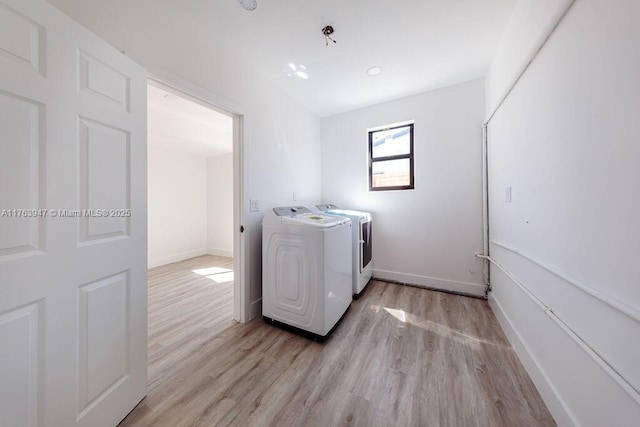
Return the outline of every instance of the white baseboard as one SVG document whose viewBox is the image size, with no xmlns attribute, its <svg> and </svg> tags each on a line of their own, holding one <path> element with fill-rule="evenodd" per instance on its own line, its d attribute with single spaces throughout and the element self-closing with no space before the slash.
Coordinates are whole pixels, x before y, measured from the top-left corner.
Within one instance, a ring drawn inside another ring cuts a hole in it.
<svg viewBox="0 0 640 427">
<path fill-rule="evenodd" d="M 394 272 L 385 270 L 373 269 L 373 279 L 388 280 L 396 282 L 404 283 L 426 288 L 467 294 L 477 296 L 485 296 L 486 286 L 482 284 L 478 284 L 454 281 L 445 279 Z"/>
<path fill-rule="evenodd" d="M 226 257 L 231 257 L 231 259 L 234 255 L 233 250 L 228 249 L 216 248 L 209 247 L 206 252 L 211 255 Z"/>
<path fill-rule="evenodd" d="M 571 426 L 578 425 L 567 406 L 534 356 L 518 331 L 503 309 L 495 294 L 491 292 L 489 295 L 489 304 L 507 338 L 525 369 L 533 382 L 554 419 L 559 426 Z"/>
<path fill-rule="evenodd" d="M 257 316 L 261 316 L 262 314 L 262 298 L 259 299 L 255 301 L 253 301 L 250 305 L 250 307 L 249 312 L 247 318 L 251 319 Z"/>
<path fill-rule="evenodd" d="M 207 254 L 207 248 L 200 248 L 194 250 L 163 256 L 148 260 L 148 269 L 172 263 Z"/>
</svg>

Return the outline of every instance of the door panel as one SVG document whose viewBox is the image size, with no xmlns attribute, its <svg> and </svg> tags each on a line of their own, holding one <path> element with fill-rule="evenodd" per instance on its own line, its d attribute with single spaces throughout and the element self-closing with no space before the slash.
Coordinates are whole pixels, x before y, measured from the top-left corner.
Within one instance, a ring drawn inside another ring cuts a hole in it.
<svg viewBox="0 0 640 427">
<path fill-rule="evenodd" d="M 10 7 L 4 5 L 0 5 L 0 51 L 8 60 L 17 62 L 18 64 L 31 68 L 44 75 L 44 49 L 42 45 L 44 38 L 44 31 L 42 27 L 25 15 Z"/>
<path fill-rule="evenodd" d="M 360 227 L 360 234 L 361 248 L 360 271 L 362 274 L 363 271 L 372 260 L 372 235 L 371 221 L 367 222 L 361 222 Z"/>
<path fill-rule="evenodd" d="M 8 425 L 14 425 L 35 426 L 38 418 L 38 398 L 37 394 L 38 386 L 40 348 L 39 343 L 40 334 L 38 323 L 41 305 L 36 303 L 11 310 L 0 316 L 0 342 L 13 344 L 9 347 L 3 348 L 0 366 L 0 376 L 4 385 L 0 389 L 0 407 L 3 420 Z"/>
<path fill-rule="evenodd" d="M 129 163 L 130 143 L 130 134 L 128 130 L 116 128 L 80 116 L 79 125 L 80 144 L 79 148 L 80 184 L 80 208 L 93 211 L 98 215 L 105 206 L 110 206 L 118 216 L 113 216 L 105 218 L 100 216 L 91 217 L 85 216 L 80 219 L 80 242 L 97 241 L 112 237 L 129 235 L 129 218 L 130 204 L 129 195 L 130 167 Z"/>
<path fill-rule="evenodd" d="M 130 77 L 84 51 L 80 49 L 79 53 L 80 77 L 80 90 L 84 93 L 88 93 L 92 96 L 102 97 L 108 101 L 125 110 L 130 112 Z"/>
<path fill-rule="evenodd" d="M 0 126 L 5 132 L 2 137 L 13 142 L 0 144 L 0 180 L 3 184 L 0 188 L 0 200 L 5 201 L 6 206 L 40 206 L 41 192 L 39 187 L 40 173 L 41 130 L 44 117 L 42 105 L 37 102 L 9 92 L 0 91 Z M 33 252 L 40 249 L 42 238 L 44 221 L 39 221 L 37 217 L 26 218 L 6 217 L 0 223 L 0 257 L 4 255 Z M 5 186 L 4 183 L 13 183 Z"/>
<path fill-rule="evenodd" d="M 3 425 L 62 425 L 115 426 L 146 394 L 146 71 L 43 0 L 0 0 L 0 367 L 0 410 Z"/>
<path fill-rule="evenodd" d="M 113 388 L 118 386 L 129 378 L 128 361 L 130 357 L 127 340 L 127 332 L 130 328 L 128 312 L 129 295 L 128 288 L 129 283 L 127 273 L 122 273 L 79 287 L 80 306 L 79 331 L 79 386 L 78 405 L 82 415 Z"/>
</svg>

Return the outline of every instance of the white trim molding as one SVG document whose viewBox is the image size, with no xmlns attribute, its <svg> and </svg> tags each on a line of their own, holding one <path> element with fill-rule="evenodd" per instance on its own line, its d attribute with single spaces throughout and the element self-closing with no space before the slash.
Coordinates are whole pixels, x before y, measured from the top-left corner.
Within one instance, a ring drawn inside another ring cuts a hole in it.
<svg viewBox="0 0 640 427">
<path fill-rule="evenodd" d="M 507 338 L 530 377 L 555 420 L 558 426 L 578 426 L 580 424 L 543 368 L 543 366 L 533 353 L 525 340 L 503 308 L 495 293 L 489 292 L 489 304 Z"/>
<path fill-rule="evenodd" d="M 195 257 L 207 254 L 207 248 L 200 248 L 198 249 L 192 250 L 160 257 L 148 260 L 148 269 L 172 263 L 181 261 Z"/>
<path fill-rule="evenodd" d="M 494 245 L 514 253 L 551 273 L 558 278 L 587 294 L 606 304 L 612 308 L 624 314 L 635 321 L 640 322 L 640 309 L 627 304 L 592 287 L 586 285 L 575 279 L 570 278 L 567 274 L 562 272 L 556 267 L 509 245 L 504 243 L 491 240 L 490 243 Z"/>
<path fill-rule="evenodd" d="M 436 290 L 440 290 L 450 292 L 459 293 L 472 296 L 484 298 L 486 293 L 486 285 L 480 284 L 456 281 L 446 279 L 402 273 L 377 269 L 373 269 L 373 279 L 377 280 L 388 281 Z"/>
<path fill-rule="evenodd" d="M 218 248 L 209 247 L 206 252 L 210 255 L 225 257 L 233 258 L 234 254 L 233 250 Z"/>
<path fill-rule="evenodd" d="M 588 356 L 591 366 L 596 365 L 600 368 L 600 372 L 611 380 L 610 384 L 614 384 L 630 398 L 636 405 L 640 405 L 640 391 L 626 378 L 617 370 L 615 366 L 602 355 L 583 337 L 564 320 L 543 300 L 500 262 L 491 257 L 477 254 L 478 257 L 488 260 L 533 303 L 538 307 L 537 314 L 529 309 L 521 308 L 524 312 L 528 312 L 529 323 L 540 325 L 544 324 L 548 334 L 551 327 L 572 339 L 572 352 L 576 358 L 581 353 L 580 357 Z M 564 420 L 559 425 L 579 425 L 579 423 L 555 386 L 549 375 L 545 371 L 545 363 L 539 362 L 527 342 L 526 335 L 535 342 L 536 338 L 519 331 L 518 324 L 526 330 L 527 326 L 510 318 L 510 314 L 504 310 L 495 291 L 490 294 L 489 301 L 492 309 L 515 350 L 522 361 L 552 413 L 555 417 Z M 532 316 L 539 316 L 543 314 L 554 323 L 543 322 L 541 317 L 535 323 Z M 503 288 L 502 292 L 513 292 Z"/>
</svg>

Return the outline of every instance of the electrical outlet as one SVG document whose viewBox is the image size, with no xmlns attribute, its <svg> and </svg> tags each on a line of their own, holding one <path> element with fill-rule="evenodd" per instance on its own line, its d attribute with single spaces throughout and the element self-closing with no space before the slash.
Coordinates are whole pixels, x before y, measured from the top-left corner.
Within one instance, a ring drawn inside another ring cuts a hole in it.
<svg viewBox="0 0 640 427">
<path fill-rule="evenodd" d="M 292 199 L 293 201 L 297 201 L 297 196 L 295 190 L 292 194 Z"/>
<path fill-rule="evenodd" d="M 259 210 L 259 199 L 250 199 L 250 212 L 258 212 Z"/>
</svg>

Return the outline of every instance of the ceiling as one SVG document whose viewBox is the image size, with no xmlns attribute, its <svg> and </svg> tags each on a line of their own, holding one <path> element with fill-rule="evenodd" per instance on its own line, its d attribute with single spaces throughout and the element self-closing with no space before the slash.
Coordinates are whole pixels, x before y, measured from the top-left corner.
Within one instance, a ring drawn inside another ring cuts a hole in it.
<svg viewBox="0 0 640 427">
<path fill-rule="evenodd" d="M 209 38 L 211 45 L 221 46 L 239 56 L 257 72 L 287 92 L 300 103 L 320 117 L 327 116 L 396 98 L 481 77 L 485 75 L 516 0 L 258 0 L 258 8 L 251 12 L 243 9 L 237 0 L 48 0 L 74 16 L 89 14 L 112 20 L 114 25 L 120 20 L 138 19 L 147 23 L 158 19 L 157 25 L 163 25 L 160 16 L 170 16 L 198 29 L 197 36 Z M 331 24 L 335 30 L 333 37 L 337 42 L 326 45 L 320 29 Z M 384 70 L 377 76 L 369 77 L 365 71 L 372 66 L 381 66 Z M 298 78 L 289 64 L 308 74 L 308 79 Z"/>
<path fill-rule="evenodd" d="M 485 76 L 515 1 L 509 0 L 259 0 L 257 10 L 246 12 L 233 0 L 226 0 L 225 10 L 215 16 L 215 26 L 223 29 L 222 35 L 231 31 L 233 48 L 254 65 L 268 73 L 268 77 L 319 116 L 323 117 L 411 94 Z M 306 80 L 290 75 L 289 63 L 304 66 L 310 78 Z M 332 37 L 338 42 L 327 46 L 320 29 L 329 24 L 336 30 Z M 384 69 L 379 76 L 369 77 L 365 71 L 372 66 L 380 66 Z"/>
<path fill-rule="evenodd" d="M 196 103 L 168 92 L 152 85 L 148 85 L 148 149 L 174 151 L 201 157 L 213 157 L 232 152 L 232 118 Z"/>
</svg>

